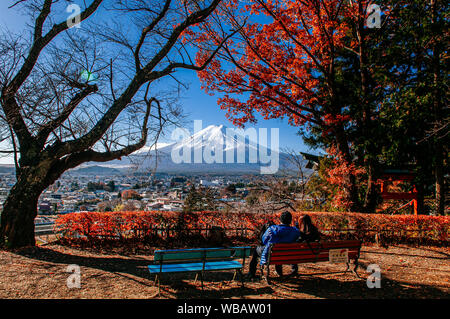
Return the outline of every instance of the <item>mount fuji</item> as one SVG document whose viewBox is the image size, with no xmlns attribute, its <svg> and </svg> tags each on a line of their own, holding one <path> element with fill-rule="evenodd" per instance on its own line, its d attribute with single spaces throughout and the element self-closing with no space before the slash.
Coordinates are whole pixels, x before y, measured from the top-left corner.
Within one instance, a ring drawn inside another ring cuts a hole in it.
<svg viewBox="0 0 450 319">
<path fill-rule="evenodd" d="M 124 171 L 152 172 L 184 174 L 214 173 L 227 174 L 277 174 L 282 169 L 295 170 L 295 167 L 287 159 L 288 155 L 278 151 L 278 130 L 270 129 L 270 135 L 267 129 L 261 129 L 257 130 L 253 128 L 243 129 L 228 128 L 222 125 L 211 125 L 203 129 L 197 131 L 191 136 L 187 130 L 177 129 L 172 133 L 172 139 L 179 141 L 171 143 L 159 143 L 154 147 L 145 147 L 122 159 L 100 164 L 91 162 L 82 165 L 79 169 L 98 167 Z M 268 148 L 269 140 L 272 148 Z"/>
</svg>

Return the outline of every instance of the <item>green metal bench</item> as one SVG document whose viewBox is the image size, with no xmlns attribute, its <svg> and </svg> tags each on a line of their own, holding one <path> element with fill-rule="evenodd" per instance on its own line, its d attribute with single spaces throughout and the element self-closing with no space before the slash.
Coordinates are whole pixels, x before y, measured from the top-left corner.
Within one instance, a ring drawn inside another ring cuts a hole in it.
<svg viewBox="0 0 450 319">
<path fill-rule="evenodd" d="M 203 289 L 203 274 L 207 271 L 234 270 L 233 280 L 235 279 L 236 273 L 240 274 L 242 287 L 244 284 L 242 269 L 245 265 L 245 261 L 250 255 L 251 247 L 230 247 L 226 248 L 199 248 L 187 249 L 165 250 L 155 250 L 153 264 L 148 265 L 149 272 L 155 275 L 155 286 L 158 282 L 158 291 L 160 291 L 160 276 L 164 273 L 175 273 L 196 272 L 195 283 L 200 274 L 202 291 Z M 242 263 L 237 260 L 242 258 Z"/>
</svg>

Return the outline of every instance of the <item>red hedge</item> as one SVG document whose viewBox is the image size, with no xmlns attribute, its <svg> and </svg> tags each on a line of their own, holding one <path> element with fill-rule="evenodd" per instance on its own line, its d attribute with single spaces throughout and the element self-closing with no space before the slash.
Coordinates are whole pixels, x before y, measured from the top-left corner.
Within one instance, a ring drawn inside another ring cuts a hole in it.
<svg viewBox="0 0 450 319">
<path fill-rule="evenodd" d="M 85 238 L 89 239 L 98 238 L 128 238 L 141 239 L 154 236 L 172 236 L 177 234 L 177 232 L 200 233 L 213 226 L 219 226 L 229 230 L 245 229 L 251 230 L 258 226 L 258 222 L 254 218 L 253 214 L 242 214 L 211 212 L 205 211 L 203 212 L 191 213 L 150 211 L 132 211 L 128 212 L 84 212 L 72 213 L 60 216 L 56 221 L 55 226 L 55 230 L 61 234 L 64 238 Z"/>
<path fill-rule="evenodd" d="M 241 229 L 241 235 L 254 239 L 262 225 L 269 220 L 278 223 L 279 214 L 231 213 L 205 211 L 185 214 L 177 212 L 141 211 L 139 212 L 90 212 L 72 213 L 60 216 L 56 221 L 56 229 L 65 239 L 82 238 L 89 239 L 102 238 L 129 239 L 145 240 L 157 237 L 169 237 L 183 234 L 188 236 L 195 233 L 204 234 L 204 230 L 212 226 L 219 226 L 229 231 Z M 386 243 L 408 243 L 442 245 L 447 246 L 450 223 L 450 217 L 444 216 L 420 216 L 349 213 L 315 212 L 293 212 L 294 222 L 302 215 L 309 214 L 326 239 L 358 238 L 366 242 L 373 242 L 376 234 L 379 240 Z M 248 230 L 244 233 L 242 229 Z"/>
<path fill-rule="evenodd" d="M 381 242 L 388 243 L 403 243 L 407 244 L 412 243 L 416 244 L 431 245 L 448 246 L 448 237 L 450 229 L 450 217 L 446 216 L 404 215 L 370 214 L 356 213 L 304 212 L 310 215 L 313 221 L 321 231 L 332 238 L 344 238 L 355 237 L 367 242 L 373 242 L 376 234 Z M 301 215 L 303 213 L 296 213 Z"/>
</svg>

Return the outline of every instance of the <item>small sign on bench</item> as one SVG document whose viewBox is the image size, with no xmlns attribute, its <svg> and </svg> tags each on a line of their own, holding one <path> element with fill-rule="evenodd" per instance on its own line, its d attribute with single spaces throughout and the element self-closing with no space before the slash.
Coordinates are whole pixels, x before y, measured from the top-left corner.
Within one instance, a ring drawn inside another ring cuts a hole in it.
<svg viewBox="0 0 450 319">
<path fill-rule="evenodd" d="M 347 263 L 349 262 L 348 253 L 348 249 L 330 249 L 329 252 L 329 262 L 334 263 Z"/>
</svg>

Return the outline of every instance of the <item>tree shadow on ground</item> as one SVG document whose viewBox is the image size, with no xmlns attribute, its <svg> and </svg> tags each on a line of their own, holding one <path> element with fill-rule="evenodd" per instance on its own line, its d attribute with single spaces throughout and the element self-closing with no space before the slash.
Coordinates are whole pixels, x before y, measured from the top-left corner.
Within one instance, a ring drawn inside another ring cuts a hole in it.
<svg viewBox="0 0 450 319">
<path fill-rule="evenodd" d="M 205 272 L 204 277 L 205 286 L 209 286 L 202 290 L 199 277 L 194 283 L 195 273 L 185 273 L 165 274 L 160 278 L 161 284 L 161 292 L 160 297 L 179 298 L 225 298 L 240 297 L 244 295 L 250 295 L 268 293 L 272 292 L 271 287 L 253 288 L 245 287 L 241 288 L 241 278 L 238 273 L 233 281 L 233 271 Z M 75 264 L 81 267 L 87 267 L 109 272 L 140 284 L 153 287 L 155 276 L 150 274 L 146 266 L 150 264 L 151 259 L 141 258 L 115 257 L 106 257 L 84 256 L 60 252 L 49 248 L 39 247 L 19 249 L 15 254 L 32 259 L 50 263 L 68 265 Z M 144 278 L 147 282 L 140 281 L 128 276 L 129 275 Z M 51 267 L 48 265 L 44 264 L 39 267 Z M 221 285 L 212 289 L 210 287 Z"/>
<path fill-rule="evenodd" d="M 334 299 L 386 299 L 409 298 L 425 298 L 427 299 L 450 298 L 450 294 L 446 291 L 435 286 L 397 280 L 381 275 L 381 288 L 369 288 L 367 281 L 368 273 L 363 275 L 361 269 L 365 269 L 368 266 L 360 262 L 360 267 L 358 271 L 359 278 L 354 275 L 350 272 L 315 273 L 310 275 L 303 275 L 280 277 L 275 277 L 271 280 L 274 290 L 282 292 L 279 298 L 289 298 L 297 294 L 305 294 L 321 298 Z M 332 274 L 334 278 L 323 278 L 322 275 L 326 276 Z"/>
<path fill-rule="evenodd" d="M 277 277 L 271 278 L 271 284 L 267 284 L 263 279 L 254 283 L 246 282 L 242 289 L 239 282 L 230 283 L 230 274 L 214 272 L 210 274 L 204 280 L 205 287 L 203 292 L 200 285 L 191 284 L 194 281 L 186 281 L 186 277 L 167 278 L 161 282 L 161 298 L 187 298 L 191 299 L 204 298 L 254 298 L 262 295 L 266 298 L 286 299 L 309 298 L 342 299 L 380 299 L 419 298 L 433 299 L 438 298 L 450 298 L 449 294 L 445 291 L 429 285 L 417 284 L 393 280 L 388 278 L 381 278 L 381 288 L 368 288 L 365 278 L 357 278 L 350 274 L 341 273 L 337 276 L 333 273 L 333 278 L 325 278 L 314 275 L 287 277 Z M 223 287 L 217 287 L 222 279 L 224 282 Z"/>
<path fill-rule="evenodd" d="M 414 254 L 398 253 L 387 251 L 373 251 L 361 250 L 361 253 L 377 254 L 384 255 L 400 256 L 407 257 L 414 257 L 430 259 L 446 260 L 450 260 L 450 254 L 446 254 L 445 252 L 434 250 L 433 249 L 421 248 L 423 250 L 435 253 L 443 256 L 444 257 L 431 256 L 427 256 Z"/>
<path fill-rule="evenodd" d="M 102 257 L 86 256 L 64 253 L 48 248 L 38 247 L 22 248 L 14 253 L 28 258 L 46 262 L 60 264 L 68 264 L 66 265 L 75 264 L 84 267 L 88 267 L 113 273 L 126 273 L 132 275 L 149 279 L 147 265 L 149 265 L 150 259 L 121 257 Z"/>
<path fill-rule="evenodd" d="M 163 298 L 188 299 L 213 299 L 236 298 L 245 298 L 267 294 L 273 294 L 274 291 L 272 287 L 268 286 L 261 286 L 259 287 L 251 286 L 246 282 L 242 288 L 240 282 L 232 282 L 228 279 L 221 284 L 219 277 L 226 273 L 222 272 L 215 272 L 210 274 L 209 279 L 204 281 L 205 286 L 203 290 L 198 282 L 195 284 L 191 281 L 181 280 L 171 281 L 169 285 L 169 280 L 163 281 L 161 283 L 161 295 Z"/>
<path fill-rule="evenodd" d="M 333 275 L 333 278 L 322 278 L 323 274 L 313 274 L 309 276 L 281 277 L 272 277 L 270 286 L 263 280 L 255 282 L 245 282 L 245 286 L 241 288 L 240 277 L 236 274 L 236 280 L 232 282 L 233 274 L 232 270 L 222 272 L 207 272 L 204 276 L 204 290 L 202 291 L 200 280 L 194 283 L 195 274 L 178 274 L 164 275 L 161 280 L 161 298 L 186 298 L 190 299 L 203 298 L 251 298 L 263 295 L 279 299 L 286 298 L 327 298 L 336 299 L 421 298 L 450 298 L 449 293 L 430 285 L 404 282 L 382 277 L 381 288 L 368 288 L 365 278 L 359 279 L 350 273 L 342 274 L 342 277 Z M 18 250 L 13 253 L 32 259 L 57 264 L 76 264 L 82 267 L 87 267 L 113 273 L 135 281 L 139 284 L 153 286 L 154 275 L 150 275 L 147 268 L 151 258 L 106 257 L 86 256 L 64 253 L 48 248 L 34 247 Z M 146 279 L 144 282 L 131 278 L 126 274 Z"/>
<path fill-rule="evenodd" d="M 413 285 L 410 283 L 392 280 L 388 278 L 382 278 L 380 288 L 367 288 L 366 280 L 344 281 L 333 278 L 309 277 L 304 276 L 296 278 L 291 278 L 283 281 L 277 280 L 274 284 L 276 286 L 275 290 L 279 290 L 283 292 L 282 298 L 289 298 L 296 294 L 306 294 L 321 298 L 332 299 L 386 299 L 409 298 L 424 298 L 428 299 L 439 298 L 449 298 L 449 294 L 444 291 L 429 285 L 417 284 Z"/>
</svg>

